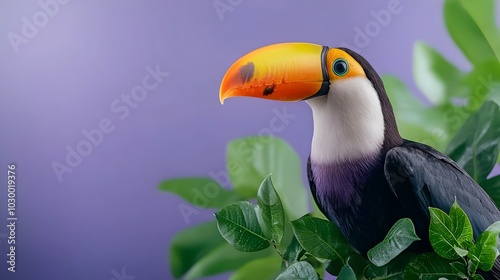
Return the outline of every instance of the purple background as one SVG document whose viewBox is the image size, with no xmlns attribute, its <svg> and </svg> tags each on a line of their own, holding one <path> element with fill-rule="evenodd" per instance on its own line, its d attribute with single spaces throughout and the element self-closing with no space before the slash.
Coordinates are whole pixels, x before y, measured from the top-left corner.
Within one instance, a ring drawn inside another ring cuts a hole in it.
<svg viewBox="0 0 500 280">
<path fill-rule="evenodd" d="M 374 18 L 371 13 L 386 9 L 389 1 L 284 1 L 226 1 L 235 5 L 219 17 L 211 1 L 120 1 L 74 0 L 59 6 L 59 11 L 24 44 L 19 45 L 17 54 L 7 36 L 11 31 L 21 36 L 24 16 L 33 23 L 33 16 L 43 10 L 37 1 L 1 1 L 0 6 L 0 192 L 0 234 L 6 234 L 6 165 L 15 162 L 18 170 L 17 191 L 17 273 L 6 273 L 6 240 L 0 238 L 0 279 L 113 279 L 112 271 L 125 267 L 127 274 L 141 279 L 171 279 L 167 256 L 169 239 L 179 230 L 211 218 L 212 210 L 204 211 L 185 222 L 178 209 L 181 199 L 157 190 L 158 183 L 168 177 L 204 175 L 225 170 L 225 145 L 231 139 L 255 134 L 269 126 L 273 108 L 298 115 L 283 131 L 275 134 L 289 141 L 305 161 L 309 152 L 312 129 L 310 110 L 305 103 L 282 103 L 248 99 L 230 99 L 224 107 L 219 104 L 218 91 L 220 80 L 231 63 L 246 52 L 267 44 L 290 41 L 305 41 L 332 46 L 347 44 L 354 46 L 355 26 L 363 29 Z M 401 13 L 393 15 L 389 24 L 372 37 L 367 47 L 357 49 L 371 61 L 380 74 L 396 74 L 415 90 L 412 78 L 412 48 L 416 39 L 427 42 L 465 70 L 471 67 L 447 34 L 442 17 L 442 1 L 397 0 L 402 8 Z M 81 131 L 95 129 L 103 118 L 110 118 L 115 128 L 69 173 L 65 173 L 61 183 L 50 165 L 55 161 L 64 163 L 68 145 L 73 148 L 85 138 Z M 110 108 L 113 101 L 142 83 L 147 65 L 171 74 L 122 120 Z"/>
</svg>

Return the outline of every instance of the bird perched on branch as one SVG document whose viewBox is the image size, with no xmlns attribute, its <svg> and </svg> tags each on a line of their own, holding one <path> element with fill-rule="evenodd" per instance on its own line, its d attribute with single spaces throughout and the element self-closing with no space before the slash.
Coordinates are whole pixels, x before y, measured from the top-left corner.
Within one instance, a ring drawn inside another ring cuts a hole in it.
<svg viewBox="0 0 500 280">
<path fill-rule="evenodd" d="M 500 212 L 489 196 L 464 170 L 448 157 L 429 146 L 403 139 L 399 134 L 392 108 L 381 79 L 368 61 L 354 51 L 344 48 L 333 48 L 307 43 L 284 43 L 264 47 L 253 51 L 240 58 L 229 69 L 223 79 L 220 90 L 220 102 L 230 97 L 243 96 L 284 101 L 306 101 L 312 109 L 314 128 L 311 150 L 307 165 L 308 177 L 312 194 L 317 204 L 326 217 L 335 223 L 353 247 L 363 254 L 383 240 L 391 227 L 397 220 L 407 217 L 412 219 L 417 233 L 421 240 L 413 244 L 409 249 L 418 252 L 432 251 L 428 235 L 430 218 L 429 207 L 436 207 L 448 212 L 455 199 L 468 215 L 476 238 L 490 225 L 500 219 Z M 500 279 L 500 264 L 497 260 L 492 271 L 484 275 L 490 279 Z"/>
</svg>

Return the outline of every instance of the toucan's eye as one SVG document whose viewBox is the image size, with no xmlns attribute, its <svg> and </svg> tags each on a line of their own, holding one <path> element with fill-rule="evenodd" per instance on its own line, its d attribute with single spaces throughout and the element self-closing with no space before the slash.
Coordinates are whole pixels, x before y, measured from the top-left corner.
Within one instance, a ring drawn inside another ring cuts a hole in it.
<svg viewBox="0 0 500 280">
<path fill-rule="evenodd" d="M 344 76 L 348 71 L 348 65 L 347 61 L 341 58 L 339 58 L 334 61 L 332 66 L 333 70 L 334 73 L 338 76 Z"/>
</svg>

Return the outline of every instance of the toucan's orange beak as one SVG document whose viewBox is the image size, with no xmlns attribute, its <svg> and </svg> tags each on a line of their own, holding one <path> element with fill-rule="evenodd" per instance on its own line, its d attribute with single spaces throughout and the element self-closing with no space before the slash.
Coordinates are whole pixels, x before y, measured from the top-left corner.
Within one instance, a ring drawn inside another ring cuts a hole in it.
<svg viewBox="0 0 500 280">
<path fill-rule="evenodd" d="M 243 96 L 285 101 L 297 101 L 307 99 L 314 96 L 326 94 L 328 90 L 328 73 L 325 67 L 327 47 L 306 43 L 281 43 L 260 48 L 247 54 L 235 62 L 227 71 L 222 81 L 220 89 L 220 99 L 221 105 L 228 97 Z"/>
</svg>

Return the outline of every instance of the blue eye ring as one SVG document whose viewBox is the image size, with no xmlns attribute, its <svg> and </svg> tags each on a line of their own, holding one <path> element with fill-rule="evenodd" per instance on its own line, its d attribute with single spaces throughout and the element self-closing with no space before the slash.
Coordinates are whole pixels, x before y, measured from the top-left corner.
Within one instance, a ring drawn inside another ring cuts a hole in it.
<svg viewBox="0 0 500 280">
<path fill-rule="evenodd" d="M 342 58 L 338 58 L 333 62 L 332 67 L 333 72 L 338 76 L 343 76 L 347 74 L 349 70 L 349 66 L 347 61 L 346 60 Z"/>
</svg>

